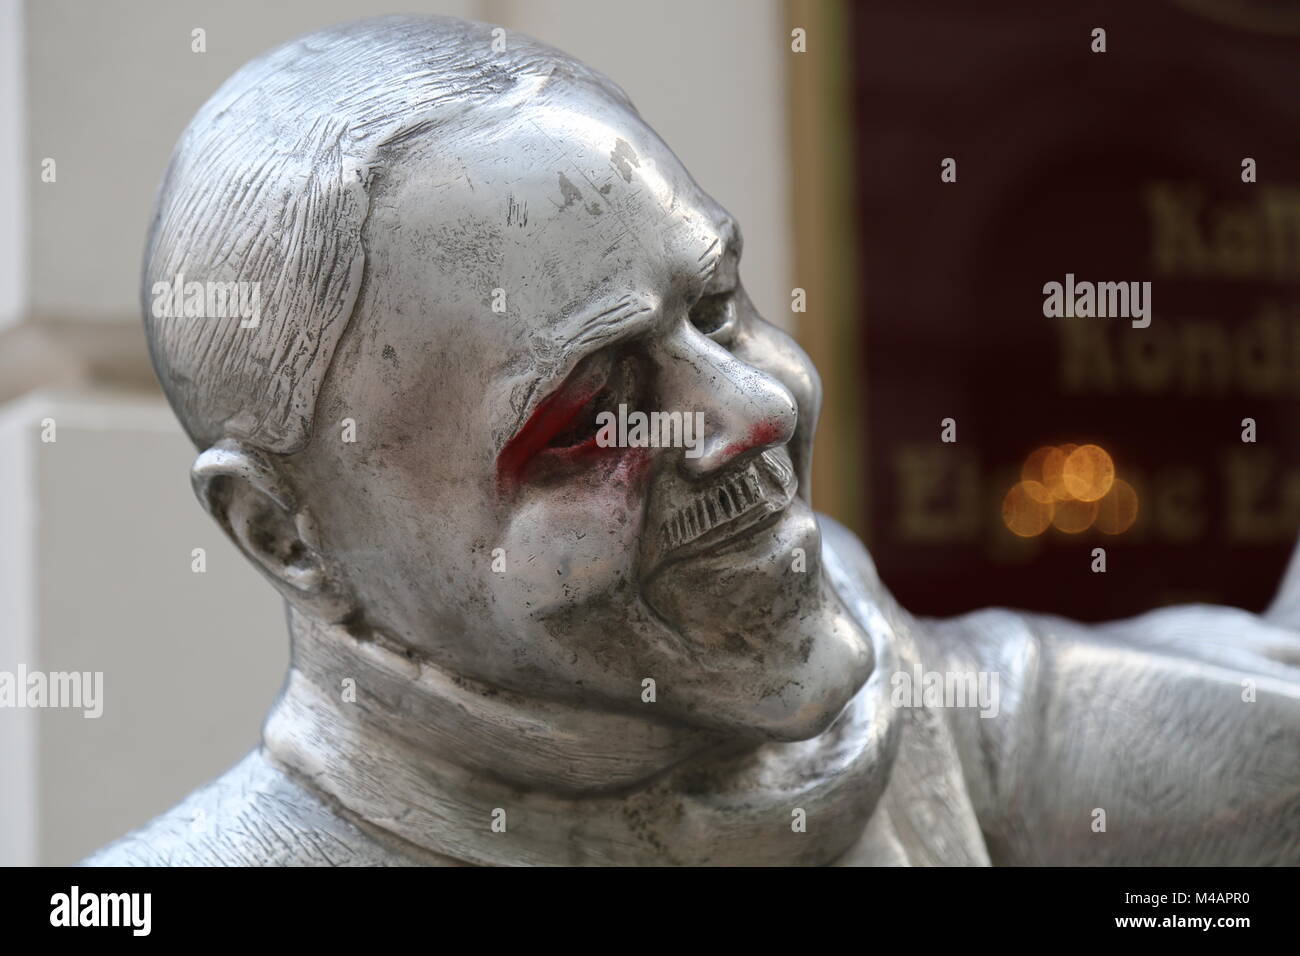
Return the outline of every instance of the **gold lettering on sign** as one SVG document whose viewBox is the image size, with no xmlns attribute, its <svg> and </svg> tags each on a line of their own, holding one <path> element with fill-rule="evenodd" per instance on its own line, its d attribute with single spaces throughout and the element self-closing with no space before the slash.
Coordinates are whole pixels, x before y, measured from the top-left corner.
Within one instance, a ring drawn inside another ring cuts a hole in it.
<svg viewBox="0 0 1300 956">
<path fill-rule="evenodd" d="M 1157 541 L 1183 545 L 1207 540 L 1209 534 L 1229 545 L 1267 545 L 1291 543 L 1300 527 L 1300 467 L 1282 467 L 1273 451 L 1228 445 L 1213 453 L 1222 481 L 1210 482 L 1204 467 L 1187 463 L 1169 464 L 1147 475 L 1137 468 L 1126 468 L 1140 504 L 1136 522 L 1118 537 L 1134 543 Z M 1018 538 L 1003 524 L 1004 495 L 1017 474 L 1014 468 L 1000 468 L 981 475 L 974 461 L 928 443 L 902 444 L 893 459 L 897 504 L 897 539 L 908 545 L 954 545 L 977 542 L 990 559 L 1000 563 L 1027 560 L 1047 541 L 1075 540 L 1104 542 L 1116 539 L 1093 527 L 1076 536 L 1052 529 L 1037 538 Z M 1210 526 L 1211 514 L 1224 516 L 1222 528 Z"/>
<path fill-rule="evenodd" d="M 1226 498 L 1226 533 L 1229 541 L 1253 544 L 1288 542 L 1294 539 L 1297 528 L 1300 524 L 1300 472 L 1290 468 L 1279 473 L 1275 455 L 1267 449 L 1230 448 L 1221 456 Z"/>
<path fill-rule="evenodd" d="M 1219 278 L 1234 280 L 1261 279 L 1300 281 L 1300 188 L 1273 185 L 1259 186 L 1250 199 L 1207 202 L 1202 191 L 1195 185 L 1155 182 L 1144 188 L 1144 198 L 1152 228 L 1152 258 L 1159 276 L 1181 276 L 1200 279 Z"/>
<path fill-rule="evenodd" d="M 893 457 L 899 497 L 897 516 L 899 538 L 915 543 L 970 540 L 977 536 L 983 517 L 980 505 L 980 483 L 977 464 L 967 456 L 954 452 L 951 445 L 912 444 L 900 446 Z"/>
<path fill-rule="evenodd" d="M 1156 478 L 1153 506 L 1153 518 L 1157 535 L 1171 542 L 1184 543 L 1199 539 L 1205 528 L 1205 514 L 1203 502 L 1203 482 L 1201 474 L 1191 467 L 1179 466 L 1163 470 Z"/>
<path fill-rule="evenodd" d="M 1147 394 L 1174 393 L 1191 396 L 1213 396 L 1234 393 L 1265 398 L 1300 398 L 1300 317 L 1292 310 L 1286 312 L 1274 301 L 1265 301 L 1252 318 L 1230 322 L 1211 318 L 1175 317 L 1134 334 L 1100 323 L 1068 319 L 1058 320 L 1061 385 L 1066 393 L 1114 394 L 1128 392 Z"/>
</svg>

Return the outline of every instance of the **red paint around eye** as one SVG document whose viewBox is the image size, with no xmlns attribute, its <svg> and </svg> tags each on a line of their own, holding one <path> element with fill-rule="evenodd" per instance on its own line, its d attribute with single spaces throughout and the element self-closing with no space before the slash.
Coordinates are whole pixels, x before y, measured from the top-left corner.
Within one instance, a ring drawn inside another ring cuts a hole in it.
<svg viewBox="0 0 1300 956">
<path fill-rule="evenodd" d="M 572 423 L 577 415 L 600 390 L 603 382 L 588 380 L 562 389 L 547 398 L 537 407 L 521 430 L 507 443 L 498 456 L 497 467 L 498 486 L 504 490 L 512 489 L 518 485 L 528 464 L 537 453 L 543 449 Z M 594 447 L 594 438 L 590 441 Z"/>
</svg>

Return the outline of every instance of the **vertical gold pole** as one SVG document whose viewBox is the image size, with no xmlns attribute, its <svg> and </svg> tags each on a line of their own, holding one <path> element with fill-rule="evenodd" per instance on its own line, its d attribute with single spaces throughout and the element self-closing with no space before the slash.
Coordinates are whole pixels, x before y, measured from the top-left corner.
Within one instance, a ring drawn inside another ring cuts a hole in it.
<svg viewBox="0 0 1300 956">
<path fill-rule="evenodd" d="M 786 0 L 787 38 L 796 27 L 806 31 L 807 52 L 790 54 L 789 95 L 796 285 L 807 290 L 807 312 L 796 315 L 796 335 L 822 374 L 825 398 L 813 459 L 813 499 L 817 509 L 832 515 L 866 539 L 868 506 L 862 365 L 865 330 L 860 326 L 857 296 L 856 201 L 851 170 L 856 160 L 850 94 L 849 12 L 842 0 Z"/>
</svg>

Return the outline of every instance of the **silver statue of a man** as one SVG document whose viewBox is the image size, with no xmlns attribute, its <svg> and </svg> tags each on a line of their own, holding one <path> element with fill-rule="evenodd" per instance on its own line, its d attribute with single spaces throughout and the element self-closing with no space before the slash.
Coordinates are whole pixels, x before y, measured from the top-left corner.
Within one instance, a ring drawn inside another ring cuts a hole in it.
<svg viewBox="0 0 1300 956">
<path fill-rule="evenodd" d="M 702 191 L 615 84 L 569 57 L 529 39 L 458 19 L 388 18 L 333 27 L 276 49 L 240 70 L 198 114 L 180 141 L 159 196 L 143 279 L 151 357 L 174 410 L 201 452 L 191 475 L 200 501 L 288 602 L 292 668 L 256 751 L 174 809 L 89 858 L 97 864 L 827 864 L 1300 863 L 1300 614 L 1283 607 L 1272 620 L 1218 606 L 1168 609 L 1101 628 L 995 609 L 944 622 L 918 621 L 894 604 L 859 540 L 809 507 L 810 451 L 821 393 L 817 374 L 795 342 L 758 316 L 738 280 L 738 224 Z M 254 284 L 261 299 L 258 320 L 198 318 L 152 309 L 154 285 L 185 281 Z M 620 408 L 704 416 L 705 433 L 691 449 L 599 440 L 599 421 Z M 1000 701 L 992 711 L 897 695 L 898 674 L 997 674 Z"/>
</svg>

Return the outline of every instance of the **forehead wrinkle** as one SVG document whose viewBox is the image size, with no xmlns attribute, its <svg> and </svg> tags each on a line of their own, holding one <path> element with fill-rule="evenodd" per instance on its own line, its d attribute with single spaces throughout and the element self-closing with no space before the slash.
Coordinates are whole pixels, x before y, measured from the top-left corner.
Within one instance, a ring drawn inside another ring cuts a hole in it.
<svg viewBox="0 0 1300 956">
<path fill-rule="evenodd" d="M 626 293 L 613 302 L 597 306 L 594 310 L 580 314 L 576 321 L 563 323 L 563 329 L 574 329 L 574 335 L 566 341 L 552 342 L 544 351 L 554 353 L 554 358 L 540 358 L 535 348 L 533 356 L 541 374 L 515 383 L 510 390 L 511 421 L 494 443 L 494 454 L 498 454 L 523 425 L 556 385 L 569 375 L 581 360 L 598 349 L 639 332 L 652 322 L 657 308 L 657 300 L 639 293 Z"/>
<path fill-rule="evenodd" d="M 652 312 L 655 304 L 639 294 L 628 293 L 609 305 L 579 320 L 575 334 L 569 343 L 560 343 L 560 349 L 581 352 L 590 351 L 608 341 L 621 336 L 627 329 L 627 325 L 640 315 Z"/>
<path fill-rule="evenodd" d="M 700 255 L 697 260 L 702 264 L 697 273 L 701 285 L 706 285 L 712 278 L 725 254 L 725 246 L 720 238 L 715 237 L 706 249 Z"/>
</svg>

